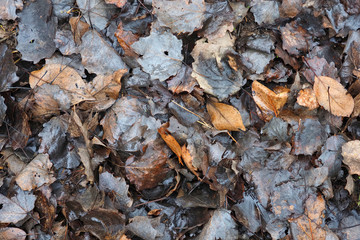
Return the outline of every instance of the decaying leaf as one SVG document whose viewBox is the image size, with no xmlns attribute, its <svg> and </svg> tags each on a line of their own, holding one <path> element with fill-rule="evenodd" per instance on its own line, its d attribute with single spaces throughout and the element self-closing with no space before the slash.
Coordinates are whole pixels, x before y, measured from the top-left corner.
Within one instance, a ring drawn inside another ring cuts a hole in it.
<svg viewBox="0 0 360 240">
<path fill-rule="evenodd" d="M 349 166 L 349 173 L 351 174 L 355 174 L 360 175 L 360 140 L 354 140 L 346 143 L 342 146 L 342 150 L 343 162 L 344 163 Z"/>
<path fill-rule="evenodd" d="M 313 89 L 309 88 L 304 89 L 300 90 L 299 94 L 297 98 L 297 103 L 301 106 L 307 107 L 310 110 L 316 109 L 319 105 L 316 99 L 315 93 L 314 93 Z"/>
<path fill-rule="evenodd" d="M 211 121 L 214 126 L 217 130 L 219 130 L 240 131 L 238 130 L 246 131 L 246 129 L 243 123 L 242 118 L 240 113 L 237 109 L 230 105 L 219 103 L 214 102 L 214 103 L 209 102 L 206 106 L 208 112 L 211 118 Z"/>
<path fill-rule="evenodd" d="M 182 152 L 181 147 L 174 137 L 173 137 L 167 129 L 168 125 L 168 124 L 165 125 L 158 129 L 158 132 L 169 148 L 176 154 L 178 158 L 180 163 L 183 165 L 181 158 L 181 156 Z"/>
<path fill-rule="evenodd" d="M 354 107 L 354 100 L 352 97 L 342 85 L 334 79 L 329 77 L 323 76 L 318 76 L 320 77 L 315 77 L 314 82 L 314 90 L 318 103 L 333 115 L 346 117 L 350 116 L 353 111 Z"/>
<path fill-rule="evenodd" d="M 33 189 L 38 188 L 44 185 L 53 183 L 56 179 L 52 175 L 50 171 L 52 165 L 47 154 L 38 154 L 19 174 L 16 178 L 16 182 L 20 187 L 23 191 L 29 191 Z"/>
<path fill-rule="evenodd" d="M 64 91 L 68 93 L 71 97 L 71 104 L 74 105 L 83 101 L 88 100 L 94 100 L 96 99 L 89 94 L 87 86 L 85 82 L 81 77 L 76 70 L 70 67 L 64 65 L 58 64 L 46 64 L 42 69 L 32 72 L 29 78 L 29 81 L 31 88 L 35 88 L 36 86 L 40 86 L 47 83 L 53 85 L 57 85 Z"/>
<path fill-rule="evenodd" d="M 263 120 L 268 121 L 275 115 L 277 117 L 280 112 L 280 111 L 287 101 L 289 89 L 286 88 L 278 89 L 281 90 L 276 93 L 263 85 L 257 81 L 252 82 L 252 95 L 255 102 L 261 111 L 258 114 Z"/>
</svg>

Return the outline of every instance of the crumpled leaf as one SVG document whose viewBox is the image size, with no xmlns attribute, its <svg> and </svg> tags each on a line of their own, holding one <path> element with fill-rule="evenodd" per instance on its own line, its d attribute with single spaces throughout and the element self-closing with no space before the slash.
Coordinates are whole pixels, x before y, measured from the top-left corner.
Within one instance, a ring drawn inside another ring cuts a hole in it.
<svg viewBox="0 0 360 240">
<path fill-rule="evenodd" d="M 87 86 L 85 82 L 81 77 L 76 70 L 70 67 L 64 65 L 58 64 L 46 64 L 42 69 L 32 72 L 29 78 L 29 81 L 31 88 L 35 88 L 36 86 L 40 86 L 47 83 L 53 85 L 57 85 L 64 91 L 68 93 L 71 97 L 71 104 L 74 105 L 83 101 L 88 100 L 96 100 L 89 93 Z"/>
<path fill-rule="evenodd" d="M 243 78 L 241 72 L 236 68 L 240 57 L 233 49 L 233 46 L 235 39 L 226 34 L 224 37 L 216 39 L 210 42 L 205 39 L 198 40 L 191 54 L 195 61 L 193 64 L 193 71 L 191 76 L 197 80 L 201 88 L 207 93 L 215 96 L 221 101 L 239 90 L 246 82 Z M 235 68 L 232 68 L 230 63 L 234 63 Z"/>
<path fill-rule="evenodd" d="M 0 239 L 7 240 L 25 240 L 27 236 L 26 232 L 19 228 L 9 227 L 5 227 L 7 228 L 0 228 Z"/>
<path fill-rule="evenodd" d="M 53 183 L 56 179 L 52 175 L 51 169 L 52 165 L 49 159 L 49 154 L 38 154 L 18 175 L 15 180 L 22 190 L 29 191 L 33 189 L 38 188 L 44 185 Z"/>
<path fill-rule="evenodd" d="M 14 65 L 13 57 L 11 51 L 7 46 L 6 44 L 1 44 L 0 47 L 0 92 L 7 91 L 8 91 L 9 87 L 19 79 L 17 75 L 16 74 L 17 68 L 15 64 Z"/>
<path fill-rule="evenodd" d="M 284 106 L 287 101 L 289 89 L 285 88 L 280 89 L 279 93 L 276 93 L 263 85 L 257 81 L 252 82 L 252 92 L 253 98 L 260 110 L 260 113 L 258 112 L 259 117 L 266 121 L 269 121 L 274 115 L 277 116 L 280 112 L 281 108 Z"/>
<path fill-rule="evenodd" d="M 307 107 L 310 111 L 319 107 L 319 105 L 316 99 L 315 92 L 310 88 L 306 88 L 301 90 L 300 90 L 299 94 L 297 98 L 297 103 L 301 106 Z"/>
<path fill-rule="evenodd" d="M 242 118 L 240 113 L 237 109 L 230 105 L 224 104 L 223 103 L 209 102 L 206 106 L 208 112 L 211 118 L 211 121 L 214 126 L 217 130 L 219 130 L 240 131 L 238 130 L 246 131 L 246 129 L 242 121 Z"/>
<path fill-rule="evenodd" d="M 178 39 L 172 34 L 167 32 L 161 33 L 155 32 L 157 31 L 152 31 L 150 35 L 147 37 L 140 38 L 140 40 L 136 42 L 131 46 L 134 51 L 143 56 L 138 59 L 139 63 L 142 67 L 145 72 L 150 74 L 151 79 L 159 79 L 161 82 L 167 79 L 171 76 L 175 75 L 182 65 L 183 55 L 181 54 L 182 48 L 182 41 Z"/>
<path fill-rule="evenodd" d="M 237 226 L 235 222 L 232 218 L 230 212 L 231 214 L 231 211 L 223 209 L 219 209 L 215 210 L 211 218 L 207 224 L 206 223 L 198 238 L 199 240 L 218 239 L 238 239 L 239 237 L 239 233 L 237 229 Z"/>
<path fill-rule="evenodd" d="M 115 194 L 115 200 L 116 202 L 119 206 L 115 208 L 121 208 L 125 209 L 131 207 L 133 203 L 133 200 L 128 196 L 129 192 L 129 187 L 126 182 L 124 178 L 119 177 L 115 178 L 112 174 L 108 172 L 105 172 L 100 174 L 99 179 L 99 186 L 100 190 L 107 192 L 114 192 Z"/>
<path fill-rule="evenodd" d="M 19 33 L 17 37 L 18 44 L 17 48 L 22 55 L 22 59 L 28 61 L 32 61 L 36 63 L 45 58 L 49 58 L 54 53 L 56 49 L 54 41 L 57 25 L 57 19 L 51 15 L 52 11 L 52 4 L 50 0 L 41 0 L 32 2 L 25 6 L 23 10 L 19 15 L 20 20 L 19 27 Z"/>
<path fill-rule="evenodd" d="M 2 207 L 0 210 L 0 222 L 3 223 L 16 223 L 21 220 L 25 218 L 29 212 L 33 210 L 36 198 L 32 193 L 23 191 L 19 188 L 16 195 L 10 199 L 1 194 L 0 195 L 0 204 Z"/>
<path fill-rule="evenodd" d="M 93 30 L 89 30 L 83 35 L 82 39 L 82 43 L 80 46 L 80 51 L 82 59 L 82 63 L 87 70 L 91 73 L 94 73 L 98 75 L 110 75 L 119 70 L 120 69 L 128 69 L 128 68 L 119 55 L 100 35 L 97 31 Z"/>
<path fill-rule="evenodd" d="M 324 76 L 318 76 L 320 77 L 315 77 L 314 82 L 314 90 L 318 103 L 328 111 L 332 114 L 338 116 L 350 116 L 353 111 L 354 107 L 354 100 L 352 97 L 342 85 L 334 79 Z"/>
<path fill-rule="evenodd" d="M 187 33 L 191 34 L 192 32 L 197 30 L 201 28 L 204 20 L 204 14 L 206 9 L 204 0 L 194 0 L 190 1 L 176 0 L 171 1 L 165 0 L 153 0 L 152 2 L 155 14 L 157 18 L 159 25 L 167 27 L 171 29 L 172 33 Z"/>
<path fill-rule="evenodd" d="M 183 163 L 181 159 L 181 156 L 182 152 L 181 147 L 174 137 L 173 137 L 167 129 L 167 128 L 169 125 L 170 124 L 165 124 L 165 125 L 158 129 L 158 132 L 169 148 L 175 153 L 178 158 L 179 162 L 183 165 Z"/>
<path fill-rule="evenodd" d="M 342 150 L 343 162 L 344 163 L 349 166 L 349 173 L 351 174 L 355 174 L 360 175 L 360 141 L 358 140 L 354 140 L 346 143 L 342 146 Z"/>
</svg>

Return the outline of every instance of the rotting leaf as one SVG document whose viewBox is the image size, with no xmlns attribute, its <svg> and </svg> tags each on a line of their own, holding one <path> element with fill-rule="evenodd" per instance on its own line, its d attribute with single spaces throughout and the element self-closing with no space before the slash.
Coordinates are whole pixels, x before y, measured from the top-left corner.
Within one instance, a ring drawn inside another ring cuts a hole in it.
<svg viewBox="0 0 360 240">
<path fill-rule="evenodd" d="M 349 166 L 349 173 L 351 174 L 355 174 L 360 175 L 360 140 L 354 140 L 346 143 L 342 146 L 342 150 L 343 162 L 344 163 Z"/>
<path fill-rule="evenodd" d="M 289 89 L 285 88 L 279 89 L 280 91 L 276 93 L 263 85 L 257 81 L 252 82 L 252 95 L 255 102 L 259 108 L 260 109 L 260 113 L 258 113 L 259 117 L 266 121 L 269 121 L 274 115 L 278 116 L 282 107 L 284 106 L 287 101 Z"/>
<path fill-rule="evenodd" d="M 178 158 L 179 162 L 183 165 L 183 163 L 181 159 L 182 151 L 181 147 L 174 137 L 173 137 L 167 129 L 167 127 L 170 125 L 167 123 L 160 128 L 159 127 L 158 132 L 169 148 L 175 153 Z"/>
<path fill-rule="evenodd" d="M 47 154 L 38 154 L 18 175 L 15 180 L 22 190 L 29 191 L 33 189 L 38 188 L 44 185 L 53 183 L 56 179 L 52 176 L 51 169 L 52 165 Z"/>
<path fill-rule="evenodd" d="M 159 25 L 169 27 L 173 33 L 187 33 L 191 34 L 192 32 L 201 28 L 204 20 L 204 14 L 206 9 L 204 0 L 194 0 L 190 1 L 176 0 L 172 1 L 162 0 L 156 0 L 152 1 L 154 12 L 157 18 Z"/>
<path fill-rule="evenodd" d="M 71 97 L 71 104 L 74 105 L 83 101 L 88 100 L 94 100 L 96 99 L 89 94 L 87 86 L 85 82 L 81 77 L 76 70 L 70 67 L 64 65 L 58 64 L 46 64 L 42 69 L 32 72 L 29 78 L 29 81 L 31 88 L 35 88 L 36 86 L 40 86 L 47 83 L 54 85 L 58 85 L 62 90 L 67 92 Z"/>
<path fill-rule="evenodd" d="M 332 114 L 338 116 L 342 116 L 349 117 L 353 111 L 354 107 L 354 100 L 352 97 L 342 85 L 334 79 L 324 76 L 318 76 L 320 77 L 315 77 L 314 82 L 314 90 L 318 103 L 328 111 Z"/>
<path fill-rule="evenodd" d="M 246 131 L 246 129 L 243 123 L 242 118 L 240 113 L 237 109 L 230 105 L 224 104 L 223 103 L 209 102 L 206 106 L 208 112 L 211 118 L 211 121 L 214 126 L 217 130 L 219 130 L 240 131 L 238 130 Z"/>
<path fill-rule="evenodd" d="M 182 46 L 182 41 L 178 39 L 173 35 L 169 32 L 159 33 L 153 30 L 148 37 L 143 37 L 138 41 L 131 45 L 132 49 L 137 53 L 143 55 L 137 60 L 142 67 L 144 72 L 149 73 L 152 80 L 159 79 L 161 82 L 167 79 L 171 76 L 175 75 L 182 65 L 183 55 L 181 54 Z"/>
</svg>

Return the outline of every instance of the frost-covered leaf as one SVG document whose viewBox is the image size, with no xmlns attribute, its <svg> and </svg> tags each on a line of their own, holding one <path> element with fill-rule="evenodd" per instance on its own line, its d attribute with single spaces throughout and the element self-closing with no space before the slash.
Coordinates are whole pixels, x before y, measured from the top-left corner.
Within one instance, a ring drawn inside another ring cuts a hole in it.
<svg viewBox="0 0 360 240">
<path fill-rule="evenodd" d="M 173 33 L 187 33 L 191 34 L 192 32 L 201 28 L 204 20 L 204 14 L 206 9 L 204 0 L 194 0 L 190 1 L 178 0 L 174 0 L 170 1 L 166 0 L 153 0 L 152 2 L 155 14 L 159 22 L 160 26 L 169 27 Z"/>
<path fill-rule="evenodd" d="M 80 9 L 84 17 L 89 24 L 93 25 L 96 29 L 100 31 L 106 28 L 108 22 L 115 12 L 116 11 L 116 7 L 115 6 L 106 4 L 104 0 L 76 0 L 77 5 Z"/>
<path fill-rule="evenodd" d="M 350 116 L 353 111 L 354 107 L 354 100 L 344 87 L 336 80 L 329 77 L 324 76 L 315 77 L 314 84 L 314 90 L 318 103 L 328 111 L 332 114 L 338 116 Z"/>
<path fill-rule="evenodd" d="M 51 169 L 52 165 L 49 159 L 49 155 L 45 154 L 38 154 L 19 174 L 16 178 L 16 182 L 20 187 L 20 188 L 24 190 L 29 191 L 33 189 L 38 188 L 44 185 L 53 183 L 56 179 L 52 175 Z"/>
<path fill-rule="evenodd" d="M 98 75 L 110 75 L 119 70 L 120 69 L 128 69 L 128 68 L 119 55 L 100 35 L 99 33 L 94 30 L 90 30 L 83 35 L 82 39 L 82 43 L 80 47 L 80 53 L 82 58 L 82 62 L 84 66 L 90 73 L 94 73 Z"/>
<path fill-rule="evenodd" d="M 240 70 L 235 68 L 235 69 L 231 67 L 231 63 L 239 61 L 240 56 L 233 50 L 233 45 L 236 38 L 231 38 L 228 34 L 221 38 L 209 42 L 205 39 L 198 40 L 191 54 L 195 61 L 193 64 L 193 71 L 191 76 L 197 80 L 201 88 L 207 93 L 216 96 L 221 101 L 239 90 L 246 82 L 243 78 Z"/>
<path fill-rule="evenodd" d="M 81 77 L 76 70 L 70 67 L 64 65 L 58 64 L 47 64 L 41 70 L 33 71 L 29 78 L 29 82 L 32 89 L 33 88 L 48 83 L 48 84 L 57 85 L 64 91 L 71 96 L 71 104 L 73 105 L 81 102 L 87 100 L 94 100 L 89 91 L 85 82 Z M 64 97 L 58 95 L 54 93 L 53 99 L 60 99 Z M 66 100 L 63 99 L 59 101 L 65 104 Z"/>
<path fill-rule="evenodd" d="M 354 140 L 346 143 L 342 146 L 342 151 L 343 161 L 347 166 L 348 164 L 350 174 L 355 174 L 360 175 L 360 141 L 358 140 Z"/>
<path fill-rule="evenodd" d="M 22 55 L 22 59 L 28 61 L 32 61 L 36 63 L 45 58 L 49 58 L 54 53 L 56 49 L 54 41 L 56 31 L 57 23 L 57 19 L 51 15 L 52 11 L 52 4 L 50 0 L 40 0 L 38 1 L 30 2 L 26 5 L 21 13 L 19 13 L 20 22 L 19 25 L 19 33 L 17 37 L 18 44 L 17 48 Z"/>
<path fill-rule="evenodd" d="M 177 71 L 181 68 L 182 64 L 183 56 L 181 52 L 182 50 L 182 41 L 178 39 L 172 34 L 167 32 L 159 33 L 153 30 L 150 35 L 147 37 L 140 38 L 140 40 L 136 42 L 131 46 L 134 51 L 142 56 L 137 60 L 142 67 L 145 72 L 150 74 L 151 79 L 159 79 L 161 82 L 167 79 L 171 76 L 176 75 Z"/>
<path fill-rule="evenodd" d="M 100 190 L 102 190 L 106 192 L 115 192 L 115 196 L 116 202 L 119 206 L 117 207 L 124 209 L 129 208 L 132 206 L 133 200 L 128 196 L 129 192 L 129 187 L 126 182 L 124 178 L 118 177 L 119 178 L 114 177 L 111 173 L 107 172 L 105 172 L 100 174 L 99 179 L 99 186 Z"/>
<path fill-rule="evenodd" d="M 16 82 L 19 78 L 16 74 L 17 68 L 15 64 L 14 65 L 13 57 L 11 51 L 7 46 L 6 44 L 1 44 L 0 47 L 0 92 L 7 91 L 12 84 Z"/>
<path fill-rule="evenodd" d="M 237 109 L 230 105 L 224 104 L 223 103 L 209 102 L 206 106 L 208 112 L 211 118 L 211 121 L 214 126 L 217 130 L 219 130 L 240 131 L 238 130 L 246 131 L 245 127 L 242 121 L 242 118 L 240 113 Z"/>
<path fill-rule="evenodd" d="M 19 228 L 9 227 L 5 227 L 7 228 L 0 228 L 0 239 L 7 240 L 25 240 L 27 236 L 26 232 Z"/>
<path fill-rule="evenodd" d="M 16 195 L 10 199 L 1 194 L 0 195 L 0 203 L 2 207 L 0 210 L 0 222 L 3 223 L 16 223 L 21 220 L 25 218 L 29 212 L 33 210 L 36 198 L 32 193 L 23 191 L 19 188 Z"/>
<path fill-rule="evenodd" d="M 239 237 L 239 233 L 237 229 L 237 226 L 235 222 L 231 216 L 230 211 L 223 209 L 218 209 L 214 211 L 213 215 L 207 224 L 205 225 L 198 238 L 199 240 L 216 239 L 238 239 Z"/>
</svg>

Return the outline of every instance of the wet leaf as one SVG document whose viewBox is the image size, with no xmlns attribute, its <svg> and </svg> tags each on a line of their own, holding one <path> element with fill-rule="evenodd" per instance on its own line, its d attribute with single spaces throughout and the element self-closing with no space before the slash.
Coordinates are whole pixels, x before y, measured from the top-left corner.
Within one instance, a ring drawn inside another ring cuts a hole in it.
<svg viewBox="0 0 360 240">
<path fill-rule="evenodd" d="M 13 57 L 11 51 L 7 46 L 6 44 L 1 44 L 0 47 L 0 92 L 7 91 L 8 91 L 10 86 L 17 81 L 18 81 L 19 77 L 16 74 L 17 68 L 15 64 L 14 65 Z"/>
<path fill-rule="evenodd" d="M 53 176 L 51 169 L 52 165 L 47 154 L 38 154 L 17 176 L 15 180 L 22 190 L 27 191 L 38 188 L 44 185 L 48 185 L 52 183 L 56 180 Z"/>
<path fill-rule="evenodd" d="M 214 126 L 217 130 L 218 130 L 240 131 L 238 130 L 246 131 L 245 127 L 243 124 L 240 112 L 235 108 L 233 106 L 221 103 L 217 103 L 216 102 L 212 103 L 208 103 L 206 106 L 208 112 L 211 118 L 211 121 Z"/>
<path fill-rule="evenodd" d="M 343 162 L 344 163 L 347 165 L 348 165 L 350 174 L 355 174 L 360 175 L 360 141 L 358 140 L 354 140 L 346 143 L 342 146 L 342 150 Z"/>
<path fill-rule="evenodd" d="M 190 1 L 176 0 L 172 1 L 162 0 L 154 0 L 152 3 L 156 17 L 160 26 L 164 26 L 170 28 L 173 33 L 187 33 L 191 34 L 192 32 L 201 28 L 204 20 L 204 14 L 206 9 L 204 0 L 194 0 Z"/>
<path fill-rule="evenodd" d="M 56 49 L 54 41 L 56 31 L 57 23 L 57 19 L 51 15 L 52 11 L 52 4 L 50 0 L 38 0 L 40 1 L 31 2 L 25 6 L 23 10 L 19 15 L 20 20 L 19 27 L 19 33 L 17 37 L 18 44 L 17 48 L 22 55 L 22 59 L 28 61 L 32 61 L 36 63 L 45 58 L 49 58 L 54 53 Z"/>
<path fill-rule="evenodd" d="M 168 89 L 172 91 L 173 93 L 178 94 L 184 92 L 186 92 L 191 93 L 197 83 L 195 79 L 191 76 L 192 72 L 192 69 L 188 66 L 184 65 L 178 72 L 175 76 L 168 81 L 167 80 L 168 85 Z"/>
<path fill-rule="evenodd" d="M 47 83 L 48 84 L 57 85 L 64 91 L 71 96 L 71 104 L 73 105 L 81 102 L 87 100 L 96 100 L 89 93 L 89 91 L 85 82 L 81 77 L 76 70 L 70 67 L 64 65 L 58 64 L 48 64 L 41 69 L 37 71 L 33 71 L 29 77 L 29 81 L 31 88 L 35 88 L 36 86 L 40 86 Z"/>
<path fill-rule="evenodd" d="M 165 125 L 158 129 L 158 132 L 169 148 L 175 153 L 178 158 L 179 162 L 183 165 L 182 159 L 181 158 L 182 152 L 181 147 L 174 137 L 173 137 L 167 129 L 168 125 L 167 123 L 166 125 Z"/>
<path fill-rule="evenodd" d="M 7 228 L 0 228 L 0 238 L 4 240 L 25 240 L 27 235 L 26 232 L 19 228 L 9 227 L 5 227 Z"/>
<path fill-rule="evenodd" d="M 150 35 L 147 37 L 140 38 L 140 40 L 132 44 L 131 46 L 134 51 L 143 56 L 138 59 L 139 63 L 142 67 L 145 72 L 150 74 L 151 80 L 159 79 L 161 82 L 167 79 L 171 76 L 175 75 L 182 65 L 183 56 L 181 53 L 182 45 L 182 41 L 176 38 L 175 36 L 168 32 L 160 33 L 152 31 Z"/>
<path fill-rule="evenodd" d="M 311 36 L 303 27 L 299 26 L 298 25 L 294 20 L 293 22 L 289 23 L 288 23 L 283 27 L 280 28 L 282 38 L 283 42 L 282 46 L 284 50 L 285 50 L 290 54 L 294 55 L 298 55 L 302 52 L 306 52 L 314 43 L 312 41 Z"/>
<path fill-rule="evenodd" d="M 315 77 L 314 84 L 314 90 L 318 103 L 328 111 L 332 114 L 338 116 L 350 116 L 353 111 L 354 107 L 354 100 L 352 97 L 342 85 L 334 79 L 324 76 Z"/>
<path fill-rule="evenodd" d="M 33 210 L 36 198 L 32 193 L 23 191 L 19 188 L 16 195 L 10 199 L 1 194 L 0 195 L 0 203 L 2 207 L 0 210 L 0 222 L 3 223 L 16 223 L 21 220 L 25 218 L 29 212 Z"/>
<path fill-rule="evenodd" d="M 281 89 L 279 93 L 276 93 L 263 85 L 257 81 L 252 82 L 252 92 L 253 98 L 255 102 L 261 111 L 258 113 L 259 117 L 266 121 L 269 121 L 274 115 L 277 116 L 280 112 L 280 111 L 287 101 L 289 89 L 285 88 Z"/>
<path fill-rule="evenodd" d="M 300 90 L 299 94 L 297 98 L 297 103 L 301 106 L 307 107 L 310 111 L 319 107 L 319 105 L 316 99 L 315 93 L 312 88 L 307 88 L 305 89 Z"/>
</svg>

